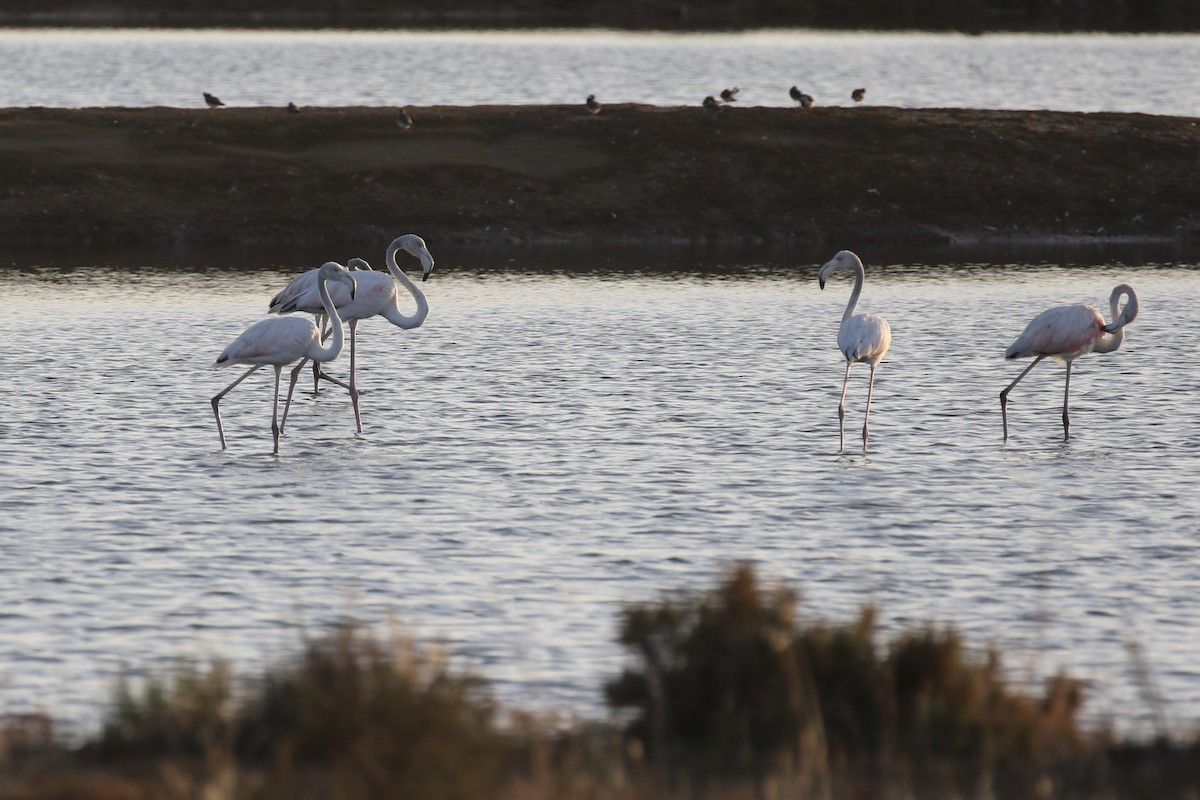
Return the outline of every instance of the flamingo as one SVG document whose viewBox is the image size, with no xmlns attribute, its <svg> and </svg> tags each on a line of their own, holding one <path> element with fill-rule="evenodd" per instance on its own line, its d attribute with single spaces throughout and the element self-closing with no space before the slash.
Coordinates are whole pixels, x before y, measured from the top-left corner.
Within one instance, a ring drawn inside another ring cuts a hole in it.
<svg viewBox="0 0 1200 800">
<path fill-rule="evenodd" d="M 1120 284 L 1113 289 L 1109 299 L 1113 322 L 1106 325 L 1100 311 L 1092 306 L 1081 304 L 1054 307 L 1043 311 L 1033 318 L 1020 335 L 1005 351 L 1005 359 L 1013 359 L 1034 356 L 1034 360 L 1000 393 L 1004 442 L 1008 435 L 1006 410 L 1008 393 L 1041 361 L 1048 356 L 1067 362 L 1062 414 L 1065 441 L 1070 439 L 1068 405 L 1071 371 L 1074 360 L 1091 352 L 1105 353 L 1117 350 L 1123 342 L 1125 326 L 1135 319 L 1139 310 L 1139 302 L 1135 290 L 1127 284 Z M 1125 305 L 1119 308 L 1119 301 L 1125 297 Z"/>
<path fill-rule="evenodd" d="M 318 290 L 324 310 L 333 322 L 333 340 L 328 347 L 323 347 L 320 329 L 310 320 L 295 318 L 270 318 L 259 321 L 245 331 L 219 355 L 213 365 L 214 369 L 236 364 L 252 364 L 250 368 L 211 400 L 222 448 L 227 448 L 219 408 L 219 401 L 234 388 L 262 366 L 270 364 L 275 368 L 275 388 L 272 427 L 274 442 L 273 454 L 278 454 L 281 427 L 278 421 L 278 398 L 281 373 L 283 366 L 301 358 L 322 362 L 334 360 L 341 352 L 344 340 L 338 312 L 326 283 L 335 281 L 347 287 L 351 298 L 356 295 L 356 283 L 349 271 L 335 262 L 327 262 L 316 270 Z"/>
<path fill-rule="evenodd" d="M 823 266 L 819 273 L 819 285 L 822 290 L 828 277 L 839 270 L 853 270 L 855 277 L 855 284 L 841 322 L 838 334 L 838 345 L 847 361 L 842 391 L 838 409 L 840 443 L 844 449 L 845 396 L 851 365 L 856 362 L 867 362 L 870 367 L 870 378 L 863 429 L 863 446 L 865 451 L 868 438 L 868 421 L 872 398 L 875 369 L 890 347 L 891 341 L 891 332 L 889 324 L 882 316 L 866 313 L 853 313 L 862 290 L 865 277 L 865 269 L 859 257 L 849 250 L 842 250 Z"/>
<path fill-rule="evenodd" d="M 396 253 L 402 249 L 420 260 L 422 267 L 422 281 L 428 280 L 434 265 L 434 260 L 422 238 L 414 234 L 405 234 L 390 242 L 385 258 L 390 275 L 368 270 L 354 273 L 359 288 L 357 299 L 334 288 L 333 297 L 342 319 L 348 320 L 350 329 L 350 383 L 342 384 L 349 390 L 355 414 L 357 431 L 362 432 L 359 393 L 356 387 L 356 331 L 358 321 L 378 315 L 404 330 L 420 327 L 428 316 L 429 306 L 425 295 L 397 264 Z M 320 313 L 315 290 L 318 276 L 311 270 L 296 278 L 270 301 L 269 312 L 282 314 L 296 311 Z M 403 285 L 417 302 L 415 314 L 405 315 L 400 308 L 396 281 Z M 286 423 L 292 395 L 303 361 L 295 368 L 288 393 L 282 424 Z M 351 259 L 351 262 L 370 267 L 362 259 Z M 322 372 L 320 376 L 334 381 Z"/>
</svg>

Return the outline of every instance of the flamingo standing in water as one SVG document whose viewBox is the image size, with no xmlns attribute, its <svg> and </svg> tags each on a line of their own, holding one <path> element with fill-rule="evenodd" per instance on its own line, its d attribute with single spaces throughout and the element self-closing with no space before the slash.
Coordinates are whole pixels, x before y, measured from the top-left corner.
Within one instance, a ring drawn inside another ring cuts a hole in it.
<svg viewBox="0 0 1200 800">
<path fill-rule="evenodd" d="M 1000 393 L 1004 441 L 1008 434 L 1006 409 L 1008 394 L 1040 361 L 1048 356 L 1067 362 L 1062 414 L 1064 439 L 1069 439 L 1069 415 L 1068 406 L 1071 371 L 1074 360 L 1091 352 L 1104 353 L 1117 350 L 1123 342 L 1124 334 L 1123 327 L 1135 319 L 1139 310 L 1139 302 L 1135 290 L 1126 283 L 1115 287 L 1110 296 L 1112 322 L 1106 325 L 1100 311 L 1092 306 L 1081 304 L 1053 307 L 1042 312 L 1033 318 L 1020 335 L 1005 351 L 1005 359 L 1013 359 L 1034 356 L 1034 360 Z M 1119 310 L 1119 302 L 1124 295 L 1126 302 Z"/>
<path fill-rule="evenodd" d="M 356 332 L 358 321 L 374 316 L 381 316 L 402 329 L 411 329 L 421 326 L 429 314 L 429 306 L 425 295 L 397 264 L 396 255 L 400 249 L 419 259 L 422 266 L 422 282 L 428 279 L 434 267 L 434 260 L 422 237 L 408 233 L 393 240 L 386 251 L 385 259 L 390 275 L 369 270 L 353 273 L 358 285 L 357 297 L 351 297 L 334 287 L 333 299 L 343 320 L 348 320 L 350 329 L 350 380 L 348 388 L 352 401 L 358 432 L 362 432 L 359 393 L 356 384 Z M 317 275 L 311 270 L 296 278 L 270 301 L 269 312 L 283 314 L 298 311 L 320 314 L 319 297 L 316 292 Z M 409 316 L 401 312 L 396 280 L 412 295 L 417 305 L 415 313 Z M 281 425 L 285 424 L 294 388 L 304 360 L 293 371 Z M 319 376 L 340 384 L 322 372 Z M 350 259 L 368 267 L 362 259 Z"/>
<path fill-rule="evenodd" d="M 855 284 L 841 322 L 838 334 L 838 346 L 847 361 L 842 391 L 838 409 L 840 446 L 844 449 L 844 436 L 845 396 L 851 365 L 856 362 L 867 362 L 870 368 L 870 377 L 862 435 L 864 451 L 867 447 L 869 414 L 872 398 L 875 369 L 891 346 L 891 332 L 889 324 L 882 316 L 866 313 L 854 313 L 854 309 L 861 294 L 865 277 L 865 269 L 859 257 L 849 250 L 842 250 L 823 266 L 819 273 L 819 285 L 822 290 L 828 277 L 839 270 L 850 270 L 854 272 Z"/>
<path fill-rule="evenodd" d="M 354 298 L 356 291 L 355 280 L 345 268 L 335 262 L 327 262 L 315 271 L 318 291 L 324 311 L 333 322 L 333 340 L 328 347 L 323 347 L 320 328 L 310 320 L 298 318 L 268 318 L 254 324 L 223 350 L 214 363 L 213 369 L 236 364 L 251 364 L 251 368 L 211 399 L 222 448 L 227 448 L 219 408 L 220 400 L 251 374 L 264 365 L 272 365 L 275 370 L 275 386 L 272 427 L 274 442 L 273 454 L 278 454 L 281 427 L 278 421 L 278 401 L 282 366 L 302 358 L 321 362 L 333 360 L 341 353 L 344 340 L 340 318 L 327 286 L 327 282 L 334 281 L 347 287 L 350 298 Z"/>
</svg>

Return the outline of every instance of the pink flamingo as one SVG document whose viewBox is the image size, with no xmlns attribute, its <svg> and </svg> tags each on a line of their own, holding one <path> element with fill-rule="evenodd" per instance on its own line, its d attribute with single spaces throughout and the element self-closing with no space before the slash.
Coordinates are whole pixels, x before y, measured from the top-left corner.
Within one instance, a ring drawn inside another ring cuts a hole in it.
<svg viewBox="0 0 1200 800">
<path fill-rule="evenodd" d="M 321 372 L 317 375 L 349 389 L 355 415 L 357 431 L 362 432 L 359 395 L 356 384 L 356 329 L 359 321 L 374 316 L 381 316 L 402 329 L 412 329 L 421 326 L 429 314 L 429 306 L 425 295 L 397 264 L 396 254 L 403 249 L 422 263 L 422 282 L 428 279 L 434 267 L 434 260 L 422 237 L 409 233 L 393 240 L 386 251 L 385 259 L 390 275 L 370 270 L 368 264 L 360 258 L 348 261 L 365 266 L 367 270 L 353 272 L 359 288 L 354 299 L 335 287 L 332 295 L 342 319 L 349 321 L 350 335 L 350 381 L 348 386 Z M 310 270 L 296 278 L 270 301 L 269 312 L 283 314 L 298 311 L 319 314 L 322 308 L 317 291 L 316 270 Z M 406 316 L 400 309 L 397 281 L 413 296 L 417 306 L 415 313 Z M 282 426 L 286 421 L 296 381 L 303 361 L 294 370 L 285 405 Z"/>
<path fill-rule="evenodd" d="M 227 448 L 219 408 L 220 400 L 251 374 L 264 365 L 272 365 L 275 370 L 275 388 L 272 427 L 274 442 L 274 455 L 278 453 L 281 427 L 278 422 L 278 405 L 280 378 L 283 366 L 302 358 L 321 362 L 334 360 L 343 348 L 344 337 L 338 312 L 326 283 L 333 281 L 348 287 L 349 298 L 354 298 L 356 291 L 355 280 L 346 268 L 334 262 L 328 262 L 316 270 L 318 290 L 325 313 L 329 315 L 333 324 L 333 340 L 328 347 L 323 347 L 320 329 L 310 320 L 299 318 L 270 318 L 259 321 L 246 330 L 220 354 L 212 366 L 218 368 L 236 364 L 252 364 L 251 368 L 211 399 L 222 448 Z"/>
<path fill-rule="evenodd" d="M 1005 359 L 1013 359 L 1034 356 L 1034 360 L 1000 394 L 1004 439 L 1008 436 L 1006 409 L 1008 394 L 1040 361 L 1048 356 L 1067 362 L 1062 414 L 1064 439 L 1069 439 L 1069 416 L 1068 405 L 1071 371 L 1074 360 L 1091 352 L 1105 353 L 1117 350 L 1123 342 L 1124 334 L 1123 327 L 1135 319 L 1139 310 L 1139 301 L 1134 289 L 1126 283 L 1115 287 L 1110 296 L 1112 322 L 1106 325 L 1100 311 L 1092 306 L 1081 304 L 1053 307 L 1040 313 L 1032 319 L 1025 329 L 1005 351 Z M 1125 305 L 1118 310 L 1119 302 L 1123 295 L 1126 299 Z"/>
<path fill-rule="evenodd" d="M 865 451 L 868 438 L 868 422 L 873 390 L 875 369 L 890 347 L 891 333 L 889 324 L 882 316 L 866 313 L 855 314 L 854 309 L 861 294 L 865 277 L 865 269 L 859 257 L 849 250 L 842 250 L 821 268 L 819 275 L 819 285 L 822 290 L 829 275 L 841 270 L 853 270 L 855 277 L 855 284 L 840 325 L 838 335 L 838 345 L 847 360 L 842 392 L 838 407 L 840 446 L 844 449 L 844 408 L 846 391 L 851 365 L 856 362 L 867 362 L 870 367 L 870 377 L 862 437 Z"/>
</svg>

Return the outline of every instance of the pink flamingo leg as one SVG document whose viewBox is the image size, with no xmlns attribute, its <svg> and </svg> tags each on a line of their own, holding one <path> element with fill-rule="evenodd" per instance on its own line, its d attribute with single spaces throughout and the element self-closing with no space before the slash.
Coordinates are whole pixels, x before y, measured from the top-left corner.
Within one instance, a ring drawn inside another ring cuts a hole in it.
<svg viewBox="0 0 1200 800">
<path fill-rule="evenodd" d="M 1062 417 L 1064 432 L 1064 440 L 1069 440 L 1069 419 L 1068 402 L 1071 372 L 1073 361 L 1068 360 L 1066 364 L 1066 375 L 1064 393 Z"/>
<path fill-rule="evenodd" d="M 278 418 L 280 380 L 281 380 L 282 365 L 275 365 L 275 382 L 273 400 L 273 408 L 272 429 L 274 444 L 273 455 L 277 455 L 279 450 L 279 441 L 281 429 Z"/>
<path fill-rule="evenodd" d="M 360 411 L 359 400 L 360 394 L 356 387 L 356 328 L 358 320 L 351 320 L 349 324 L 350 332 L 350 382 L 348 387 L 355 415 L 357 432 L 362 434 L 361 416 Z"/>
<path fill-rule="evenodd" d="M 253 366 L 230 384 L 221 392 L 212 398 L 211 403 L 217 425 L 222 448 L 226 450 L 226 440 L 224 436 L 222 422 L 219 410 L 219 403 L 222 398 L 259 368 L 261 365 Z"/>
<path fill-rule="evenodd" d="M 1045 355 L 1039 355 L 1016 377 L 1000 394 L 1000 401 L 1002 413 L 1003 435 L 1003 440 L 1007 441 L 1007 420 L 1006 413 L 1007 397 L 1009 393 L 1039 362 L 1045 358 Z"/>
<path fill-rule="evenodd" d="M 852 363 L 851 361 L 847 361 L 842 390 L 838 408 L 839 424 L 839 439 L 840 443 L 839 448 L 844 450 L 844 417 L 845 415 L 844 404 L 850 370 Z"/>
<path fill-rule="evenodd" d="M 868 393 L 866 404 L 866 412 L 864 418 L 863 435 L 863 447 L 865 452 L 867 446 L 868 434 L 868 424 L 873 392 L 873 384 L 875 373 L 876 365 L 872 363 L 870 369 L 870 375 Z"/>
</svg>

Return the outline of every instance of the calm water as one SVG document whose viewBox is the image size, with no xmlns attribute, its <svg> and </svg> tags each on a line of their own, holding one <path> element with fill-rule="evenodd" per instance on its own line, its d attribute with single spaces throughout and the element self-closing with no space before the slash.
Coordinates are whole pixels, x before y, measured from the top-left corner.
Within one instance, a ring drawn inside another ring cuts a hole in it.
<svg viewBox="0 0 1200 800">
<path fill-rule="evenodd" d="M 741 105 L 790 106 L 788 88 L 797 83 L 824 105 L 849 105 L 852 88 L 867 87 L 869 103 L 905 107 L 957 107 L 1115 111 L 1200 116 L 1200 35 L 985 35 L 781 31 L 728 34 L 679 34 L 608 32 L 442 32 L 54 30 L 0 30 L 0 106 L 154 106 L 203 107 L 201 91 L 213 91 L 231 105 L 437 105 L 579 103 L 592 92 L 604 102 L 637 102 L 670 106 L 699 104 L 704 97 L 734 85 L 742 86 Z"/>
<path fill-rule="evenodd" d="M 61 267 L 44 258 L 0 270 L 0 294 L 17 305 L 0 351 L 0 553 L 0 712 L 43 708 L 83 726 L 95 723 L 120 669 L 158 669 L 180 657 L 229 656 L 246 672 L 293 650 L 301 634 L 348 615 L 433 639 L 493 681 L 502 699 L 522 706 L 602 715 L 601 684 L 624 664 L 614 634 L 619 607 L 671 587 L 706 587 L 733 560 L 748 559 L 802 589 L 806 613 L 844 620 L 863 602 L 877 602 L 887 630 L 922 621 L 954 623 L 977 645 L 1000 645 L 1017 681 L 1067 668 L 1091 682 L 1090 713 L 1144 734 L 1150 723 L 1126 646 L 1143 647 L 1172 724 L 1192 727 L 1200 717 L 1200 502 L 1195 491 L 1199 370 L 1180 342 L 1200 326 L 1198 262 L 907 266 L 867 251 L 868 283 L 862 307 L 888 315 L 895 342 L 877 377 L 870 452 L 837 450 L 836 407 L 843 372 L 835 332 L 851 286 L 843 275 L 818 291 L 815 260 L 707 258 L 702 268 L 663 273 L 631 251 L 570 275 L 563 253 L 533 250 L 511 257 L 448 252 L 431 242 L 439 266 L 426 287 L 433 310 L 425 327 L 406 333 L 377 320 L 360 326 L 365 433 L 356 436 L 348 398 L 334 389 L 300 397 L 278 458 L 270 456 L 270 373 L 249 378 L 222 403 L 230 448 L 221 452 L 208 402 L 236 373 L 208 369 L 218 351 L 264 312 L 268 297 L 304 265 L 246 258 L 211 259 L 212 268 L 170 269 L 143 255 L 117 267 Z M 1010 442 L 1002 445 L 997 393 L 1019 370 L 1000 355 L 1036 310 L 1061 302 L 1104 303 L 1113 284 L 1134 283 L 1144 308 L 1120 351 L 1080 362 L 1072 385 L 1073 439 L 1060 439 L 1061 364 L 1040 365 L 1012 396 Z M 856 368 L 847 399 L 851 432 L 861 423 L 866 371 Z M 241 274 L 215 265 L 227 260 L 247 265 Z"/>
</svg>

